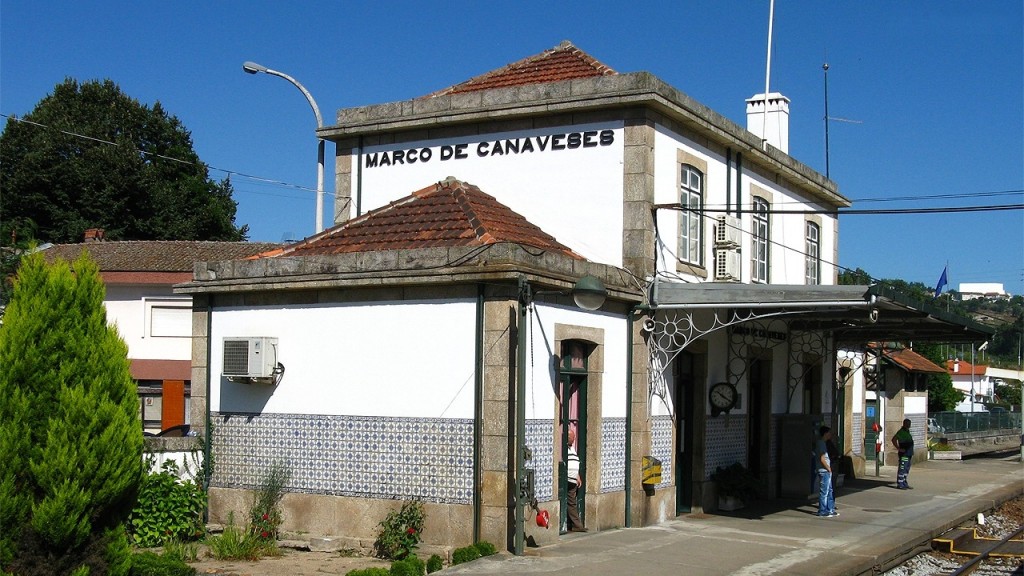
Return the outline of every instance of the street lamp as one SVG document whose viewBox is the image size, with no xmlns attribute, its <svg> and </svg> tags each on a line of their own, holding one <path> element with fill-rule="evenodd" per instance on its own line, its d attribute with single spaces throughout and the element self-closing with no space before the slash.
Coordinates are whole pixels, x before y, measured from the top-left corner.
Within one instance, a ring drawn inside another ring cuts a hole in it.
<svg viewBox="0 0 1024 576">
<path fill-rule="evenodd" d="M 306 88 L 299 82 L 289 75 L 266 67 L 251 61 L 245 61 L 243 65 L 243 70 L 250 74 L 264 73 L 284 78 L 300 90 L 306 98 L 314 112 L 318 129 L 323 128 L 322 117 L 316 102 Z M 318 136 L 318 158 L 315 232 L 320 233 L 323 229 L 324 166 L 325 146 L 325 141 Z"/>
</svg>

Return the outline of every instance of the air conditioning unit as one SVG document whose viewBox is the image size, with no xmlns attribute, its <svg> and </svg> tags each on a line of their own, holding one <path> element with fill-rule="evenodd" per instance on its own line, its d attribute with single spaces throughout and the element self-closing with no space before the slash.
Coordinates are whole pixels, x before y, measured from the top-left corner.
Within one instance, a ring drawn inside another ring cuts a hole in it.
<svg viewBox="0 0 1024 576">
<path fill-rule="evenodd" d="M 225 337 L 223 341 L 223 375 L 229 379 L 238 378 L 271 378 L 275 376 L 278 363 L 278 339 L 271 337 Z"/>
<path fill-rule="evenodd" d="M 741 243 L 742 226 L 739 218 L 727 215 L 721 215 L 717 217 L 717 223 L 715 233 L 715 243 L 716 247 L 738 247 Z"/>
<path fill-rule="evenodd" d="M 732 249 L 716 249 L 715 274 L 715 279 L 719 281 L 741 281 L 741 254 L 738 250 Z"/>
</svg>

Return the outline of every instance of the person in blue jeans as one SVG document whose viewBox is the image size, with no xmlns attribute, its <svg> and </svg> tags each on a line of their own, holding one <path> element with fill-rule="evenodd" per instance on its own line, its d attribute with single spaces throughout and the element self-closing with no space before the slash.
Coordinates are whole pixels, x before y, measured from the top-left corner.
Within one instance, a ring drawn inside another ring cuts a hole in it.
<svg viewBox="0 0 1024 576">
<path fill-rule="evenodd" d="M 912 423 L 910 419 L 904 419 L 902 426 L 897 432 L 892 439 L 892 444 L 897 449 L 898 455 L 897 488 L 905 490 L 911 488 L 908 483 L 908 478 L 914 451 L 914 441 L 910 430 Z"/>
<path fill-rule="evenodd" d="M 822 425 L 819 430 L 819 438 L 816 443 L 815 450 L 817 469 L 819 480 L 819 492 L 818 517 L 835 517 L 840 515 L 835 508 L 834 488 L 832 482 L 832 470 L 831 461 L 828 451 L 828 442 L 832 437 L 831 428 Z"/>
</svg>

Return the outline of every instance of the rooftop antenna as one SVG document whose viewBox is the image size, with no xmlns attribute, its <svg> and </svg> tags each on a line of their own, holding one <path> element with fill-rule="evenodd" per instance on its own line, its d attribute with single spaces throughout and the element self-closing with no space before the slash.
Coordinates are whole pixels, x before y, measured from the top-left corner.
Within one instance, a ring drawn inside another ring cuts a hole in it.
<svg viewBox="0 0 1024 576">
<path fill-rule="evenodd" d="M 762 149 L 766 150 L 768 141 L 767 138 L 767 122 L 769 95 L 771 60 L 772 45 L 774 10 L 774 0 L 770 0 L 770 6 L 768 30 L 765 84 L 762 135 Z"/>
</svg>

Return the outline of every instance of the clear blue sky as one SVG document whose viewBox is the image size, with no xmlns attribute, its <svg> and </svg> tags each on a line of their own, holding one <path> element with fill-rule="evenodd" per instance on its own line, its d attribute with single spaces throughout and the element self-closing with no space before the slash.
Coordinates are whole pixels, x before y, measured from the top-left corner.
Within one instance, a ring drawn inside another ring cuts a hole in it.
<svg viewBox="0 0 1024 576">
<path fill-rule="evenodd" d="M 108 78 L 146 105 L 159 101 L 191 131 L 196 150 L 218 180 L 231 171 L 239 208 L 237 223 L 250 225 L 252 240 L 279 241 L 313 234 L 316 172 L 315 119 L 301 93 L 282 78 L 245 75 L 240 64 L 248 59 L 292 75 L 311 91 L 329 125 L 339 108 L 403 100 L 426 94 L 552 47 L 566 39 L 619 72 L 648 71 L 738 123 L 745 126 L 744 99 L 763 90 L 769 1 L 562 2 L 558 1 L 216 2 L 43 2 L 0 0 L 0 114 L 24 115 L 66 77 L 84 80 Z M 879 209 L 1016 204 L 1024 202 L 1024 8 L 1021 0 L 899 2 L 867 1 L 776 0 L 771 87 L 791 98 L 790 154 L 824 174 L 823 62 L 829 62 L 829 114 L 837 119 L 830 124 L 830 174 L 857 209 Z M 999 282 L 1013 294 L 1024 294 L 1024 212 L 1017 211 L 924 215 L 841 216 L 839 265 L 864 269 L 878 278 L 899 278 L 934 286 L 948 261 L 951 289 L 963 282 Z M 333 145 L 328 144 L 327 207 L 333 206 Z"/>
</svg>

